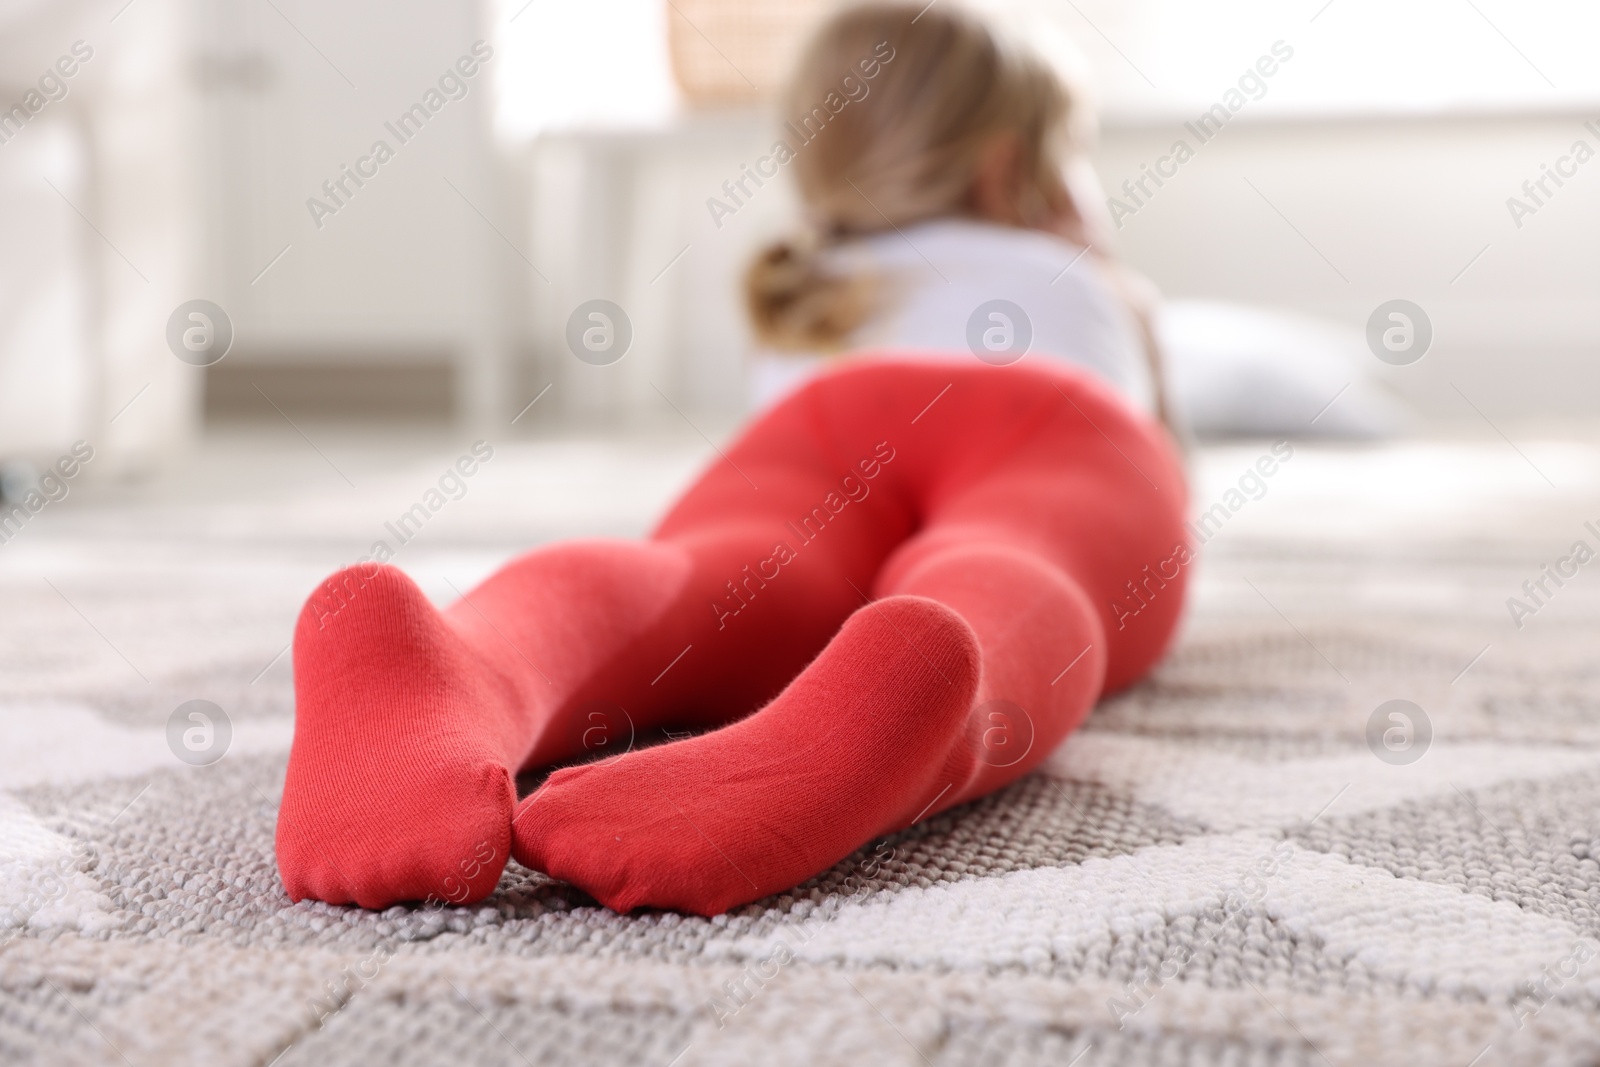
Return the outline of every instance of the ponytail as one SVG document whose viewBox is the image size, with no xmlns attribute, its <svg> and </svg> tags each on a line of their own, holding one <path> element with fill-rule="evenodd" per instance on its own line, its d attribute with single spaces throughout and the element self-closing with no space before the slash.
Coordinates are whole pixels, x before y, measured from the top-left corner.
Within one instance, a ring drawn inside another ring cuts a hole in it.
<svg viewBox="0 0 1600 1067">
<path fill-rule="evenodd" d="M 778 351 L 807 352 L 840 350 L 873 311 L 877 287 L 863 275 L 829 272 L 822 262 L 824 250 L 815 238 L 777 241 L 758 253 L 744 275 L 744 294 L 747 311 L 758 341 Z"/>
</svg>

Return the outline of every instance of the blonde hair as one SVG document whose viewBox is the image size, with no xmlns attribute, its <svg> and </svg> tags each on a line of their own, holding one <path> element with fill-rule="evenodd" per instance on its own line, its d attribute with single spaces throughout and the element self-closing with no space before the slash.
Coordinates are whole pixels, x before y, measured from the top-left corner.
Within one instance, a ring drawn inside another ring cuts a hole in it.
<svg viewBox="0 0 1600 1067">
<path fill-rule="evenodd" d="M 820 261 L 827 246 L 846 238 L 902 227 L 929 218 L 971 214 L 969 199 L 982 152 L 995 135 L 1010 133 L 1018 138 L 1025 181 L 1016 208 L 1025 225 L 1043 225 L 1067 198 L 1061 174 L 1071 145 L 1072 98 L 1058 75 L 1037 56 L 1001 42 L 978 18 L 947 5 L 869 3 L 844 9 L 820 28 L 804 51 L 782 100 L 790 130 L 812 134 L 811 116 L 825 120 L 812 139 L 795 147 L 791 165 L 806 209 L 807 231 L 763 249 L 747 270 L 744 285 L 747 308 L 758 340 L 775 349 L 816 351 L 838 348 L 872 312 L 877 292 L 870 278 L 829 273 Z"/>
</svg>

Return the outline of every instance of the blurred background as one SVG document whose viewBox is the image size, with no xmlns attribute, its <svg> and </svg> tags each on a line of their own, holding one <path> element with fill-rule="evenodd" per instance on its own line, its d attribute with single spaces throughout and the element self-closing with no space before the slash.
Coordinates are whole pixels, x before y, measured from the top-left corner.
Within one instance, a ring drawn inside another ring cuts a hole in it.
<svg viewBox="0 0 1600 1067">
<path fill-rule="evenodd" d="M 771 101 L 797 43 L 831 5 L 815 0 L 536 0 L 314 4 L 299 0 L 2 0 L 0 13 L 0 263 L 0 458 L 46 464 L 82 438 L 97 450 L 89 480 L 158 474 L 219 435 L 303 450 L 323 425 L 336 435 L 628 433 L 671 424 L 715 437 L 744 411 L 747 337 L 736 278 L 752 249 L 793 223 L 794 199 L 783 174 L 720 220 L 706 204 L 771 144 L 779 120 Z M 1119 252 L 1174 298 L 1222 301 L 1308 317 L 1345 331 L 1365 374 L 1405 404 L 1413 431 L 1568 425 L 1595 411 L 1600 163 L 1570 162 L 1575 141 L 1599 145 L 1600 69 L 1591 54 L 1600 12 L 1575 0 L 1295 0 L 998 0 L 984 6 L 1049 54 L 1084 88 L 1099 118 L 1093 164 L 1114 197 L 1279 41 L 1294 55 L 1211 141 L 1118 227 Z M 1434 333 L 1426 359 L 1388 368 L 1364 353 L 1359 335 L 1374 308 L 1398 298 L 1425 308 Z M 625 359 L 600 367 L 575 359 L 565 339 L 569 315 L 593 298 L 623 307 L 633 332 Z M 176 308 L 195 299 L 220 307 L 233 333 L 224 358 L 203 368 L 175 358 L 166 334 Z M 1567 176 L 1532 200 L 1523 187 L 1565 156 Z"/>
</svg>

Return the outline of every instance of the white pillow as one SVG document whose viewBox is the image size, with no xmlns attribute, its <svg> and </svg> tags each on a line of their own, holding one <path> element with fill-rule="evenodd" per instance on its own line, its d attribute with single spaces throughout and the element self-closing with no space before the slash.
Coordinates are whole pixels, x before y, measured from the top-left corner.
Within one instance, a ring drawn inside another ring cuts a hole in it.
<svg viewBox="0 0 1600 1067">
<path fill-rule="evenodd" d="M 1295 314 L 1221 302 L 1176 300 L 1166 303 L 1158 314 L 1156 328 L 1164 350 L 1168 396 L 1177 422 L 1199 437 L 1258 436 L 1307 436 L 1370 439 L 1395 435 L 1408 421 L 1406 408 L 1374 379 L 1375 359 L 1358 329 Z"/>
</svg>

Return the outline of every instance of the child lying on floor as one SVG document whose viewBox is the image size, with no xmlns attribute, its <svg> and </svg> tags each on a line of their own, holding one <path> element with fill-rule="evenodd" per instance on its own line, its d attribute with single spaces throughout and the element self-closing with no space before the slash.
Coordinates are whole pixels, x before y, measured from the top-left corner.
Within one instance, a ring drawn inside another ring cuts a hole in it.
<svg viewBox="0 0 1600 1067">
<path fill-rule="evenodd" d="M 281 874 L 290 896 L 379 907 L 410 899 L 478 900 L 492 891 L 509 854 L 623 912 L 644 905 L 712 915 L 799 884 L 876 838 L 988 793 L 1026 774 L 1081 722 L 1102 694 L 1139 679 L 1163 653 L 1181 610 L 1185 572 L 1153 582 L 1148 566 L 1185 549 L 1183 470 L 1162 427 L 1139 319 L 1112 264 L 1085 250 L 1082 218 L 1061 177 L 1067 154 L 1067 94 L 1040 61 L 1000 46 L 982 24 L 941 7 L 872 4 L 837 15 L 811 44 L 788 101 L 797 112 L 885 42 L 895 58 L 880 65 L 869 96 L 840 111 L 794 161 L 814 237 L 763 254 L 748 283 L 757 330 L 771 345 L 817 349 L 876 343 L 817 370 L 746 427 L 643 541 L 590 540 L 542 546 L 517 559 L 441 612 L 397 569 L 372 565 L 331 577 L 327 588 L 359 588 L 335 614 L 308 603 L 295 632 L 296 727 L 276 837 Z M 701 731 L 683 739 L 556 771 L 519 804 L 513 776 L 580 758 L 596 701 L 620 705 L 639 730 L 669 726 Z M 1032 319 L 1030 353 L 965 342 L 968 319 L 983 301 L 1005 294 Z M 1148 603 L 1134 618 L 1114 608 L 1132 584 Z"/>
</svg>

